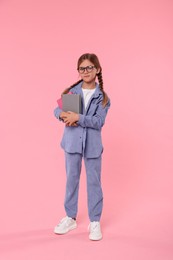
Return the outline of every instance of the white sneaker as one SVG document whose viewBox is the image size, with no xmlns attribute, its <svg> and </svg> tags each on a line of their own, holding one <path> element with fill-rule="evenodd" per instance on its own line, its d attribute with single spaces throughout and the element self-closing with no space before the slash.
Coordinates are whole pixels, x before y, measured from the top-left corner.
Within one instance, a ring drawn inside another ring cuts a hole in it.
<svg viewBox="0 0 173 260">
<path fill-rule="evenodd" d="M 71 230 L 75 229 L 77 226 L 76 220 L 73 219 L 67 216 L 63 218 L 60 222 L 54 229 L 54 233 L 57 234 L 64 234 L 70 231 Z"/>
<path fill-rule="evenodd" d="M 94 221 L 95 222 L 90 222 L 89 227 L 90 234 L 89 235 L 89 239 L 92 240 L 97 241 L 95 240 L 100 240 L 102 239 L 102 235 L 101 231 L 100 222 Z"/>
</svg>

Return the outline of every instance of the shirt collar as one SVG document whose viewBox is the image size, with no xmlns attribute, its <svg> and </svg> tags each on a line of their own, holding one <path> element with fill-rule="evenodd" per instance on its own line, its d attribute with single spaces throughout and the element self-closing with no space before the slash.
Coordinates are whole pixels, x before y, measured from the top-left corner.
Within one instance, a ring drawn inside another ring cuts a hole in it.
<svg viewBox="0 0 173 260">
<path fill-rule="evenodd" d="M 98 83 L 96 81 L 96 89 L 93 95 L 93 97 L 99 97 L 97 96 L 102 95 L 102 91 L 101 91 Z M 83 81 L 80 82 L 80 83 L 75 86 L 76 93 L 77 92 L 79 92 L 77 93 L 82 92 L 82 85 Z"/>
</svg>

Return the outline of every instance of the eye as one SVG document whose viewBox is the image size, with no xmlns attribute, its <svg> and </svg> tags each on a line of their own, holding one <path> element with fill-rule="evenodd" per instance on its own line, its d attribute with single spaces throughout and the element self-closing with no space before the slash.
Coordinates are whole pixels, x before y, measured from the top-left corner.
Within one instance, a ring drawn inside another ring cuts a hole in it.
<svg viewBox="0 0 173 260">
<path fill-rule="evenodd" d="M 93 70 L 94 66 L 91 65 L 86 67 L 87 72 L 91 72 Z"/>
<path fill-rule="evenodd" d="M 78 71 L 79 70 L 81 72 L 83 72 L 85 69 L 85 67 L 79 67 Z"/>
</svg>

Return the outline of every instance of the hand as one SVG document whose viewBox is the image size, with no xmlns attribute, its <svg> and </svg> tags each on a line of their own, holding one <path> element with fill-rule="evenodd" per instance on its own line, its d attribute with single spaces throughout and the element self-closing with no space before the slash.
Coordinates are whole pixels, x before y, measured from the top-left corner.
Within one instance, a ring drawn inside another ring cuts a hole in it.
<svg viewBox="0 0 173 260">
<path fill-rule="evenodd" d="M 68 112 L 63 112 L 63 110 L 60 114 L 60 118 L 63 119 L 66 117 L 67 113 Z"/>
<path fill-rule="evenodd" d="M 76 122 L 79 120 L 79 114 L 69 111 L 67 112 L 61 112 L 60 116 L 63 120 L 67 127 L 68 126 L 77 126 Z"/>
<path fill-rule="evenodd" d="M 66 126 L 71 126 L 74 127 L 79 126 L 75 123 L 74 123 L 71 125 L 70 125 L 67 123 L 66 122 Z"/>
</svg>

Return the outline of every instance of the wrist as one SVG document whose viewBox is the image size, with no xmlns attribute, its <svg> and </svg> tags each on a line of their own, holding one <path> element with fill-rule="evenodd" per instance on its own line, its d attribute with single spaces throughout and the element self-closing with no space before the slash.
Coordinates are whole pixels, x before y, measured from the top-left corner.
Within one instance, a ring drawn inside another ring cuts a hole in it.
<svg viewBox="0 0 173 260">
<path fill-rule="evenodd" d="M 76 121 L 79 121 L 79 114 L 76 114 Z"/>
</svg>

